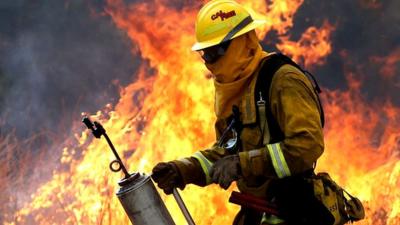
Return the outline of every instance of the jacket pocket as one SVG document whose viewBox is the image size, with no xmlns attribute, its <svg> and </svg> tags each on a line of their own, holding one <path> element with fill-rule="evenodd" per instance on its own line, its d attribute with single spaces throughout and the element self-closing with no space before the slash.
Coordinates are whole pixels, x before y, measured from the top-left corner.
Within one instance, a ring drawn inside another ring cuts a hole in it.
<svg viewBox="0 0 400 225">
<path fill-rule="evenodd" d="M 258 126 L 253 126 L 249 127 L 244 127 L 242 131 L 240 136 L 242 143 L 242 151 L 248 151 L 260 148 L 262 143 L 261 136 L 261 132 Z"/>
</svg>

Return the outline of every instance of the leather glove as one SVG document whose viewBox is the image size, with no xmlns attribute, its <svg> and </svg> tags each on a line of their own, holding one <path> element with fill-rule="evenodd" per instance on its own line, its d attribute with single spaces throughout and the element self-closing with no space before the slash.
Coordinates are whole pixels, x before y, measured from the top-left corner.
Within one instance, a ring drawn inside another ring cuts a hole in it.
<svg viewBox="0 0 400 225">
<path fill-rule="evenodd" d="M 184 188 L 184 185 L 179 171 L 175 164 L 171 162 L 162 162 L 160 163 L 159 163 L 153 168 L 152 173 L 152 178 L 157 184 L 159 188 L 163 190 L 165 194 L 170 194 L 172 193 L 174 188 L 178 187 L 182 189 Z"/>
<path fill-rule="evenodd" d="M 230 155 L 225 157 L 218 160 L 212 167 L 210 171 L 210 176 L 213 182 L 220 185 L 223 189 L 227 189 L 231 184 L 234 181 L 238 180 L 241 175 L 240 161 L 238 155 Z"/>
</svg>

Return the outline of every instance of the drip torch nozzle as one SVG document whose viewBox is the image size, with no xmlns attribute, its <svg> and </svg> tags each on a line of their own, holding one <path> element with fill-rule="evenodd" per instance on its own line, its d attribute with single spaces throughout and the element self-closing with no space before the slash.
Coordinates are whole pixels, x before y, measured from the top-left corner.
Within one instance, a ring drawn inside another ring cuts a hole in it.
<svg viewBox="0 0 400 225">
<path fill-rule="evenodd" d="M 104 136 L 110 147 L 116 158 L 116 160 L 114 160 L 109 164 L 110 168 L 113 172 L 117 172 L 121 170 L 123 171 L 126 179 L 130 177 L 130 175 L 119 156 L 115 148 L 110 139 L 106 133 L 106 131 L 100 123 L 96 121 L 93 124 L 92 121 L 87 117 L 83 117 L 82 121 L 87 127 L 87 128 L 91 130 L 93 134 L 96 138 L 101 138 L 102 134 Z M 112 167 L 115 164 L 119 164 L 117 168 Z"/>
<path fill-rule="evenodd" d="M 91 130 L 93 134 L 96 138 L 99 138 L 102 137 L 100 136 L 105 134 L 105 130 L 102 126 L 102 125 L 97 122 L 92 123 L 90 119 L 88 117 L 84 117 L 82 121 L 87 127 L 87 128 Z"/>
</svg>

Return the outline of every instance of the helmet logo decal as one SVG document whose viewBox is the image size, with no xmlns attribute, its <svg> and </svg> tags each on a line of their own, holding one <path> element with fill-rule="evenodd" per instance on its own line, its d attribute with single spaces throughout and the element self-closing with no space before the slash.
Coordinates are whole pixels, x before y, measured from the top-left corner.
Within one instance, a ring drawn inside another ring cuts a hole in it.
<svg viewBox="0 0 400 225">
<path fill-rule="evenodd" d="M 228 12 L 224 12 L 221 10 L 215 14 L 214 13 L 211 17 L 212 20 L 215 20 L 219 18 L 220 17 L 223 22 L 225 18 L 226 19 L 227 19 L 231 17 L 236 16 L 236 14 L 235 10 L 230 11 Z"/>
</svg>

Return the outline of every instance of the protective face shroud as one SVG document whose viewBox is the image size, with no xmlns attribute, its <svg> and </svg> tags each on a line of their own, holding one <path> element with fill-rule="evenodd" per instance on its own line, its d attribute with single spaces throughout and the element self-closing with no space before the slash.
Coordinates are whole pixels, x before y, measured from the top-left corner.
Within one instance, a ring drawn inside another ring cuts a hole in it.
<svg viewBox="0 0 400 225">
<path fill-rule="evenodd" d="M 262 50 L 255 32 L 254 30 L 232 40 L 227 50 L 223 56 L 219 58 L 216 62 L 211 64 L 207 63 L 205 64 L 208 69 L 214 76 L 215 94 L 215 110 L 217 117 L 227 117 L 231 112 L 233 105 L 238 105 L 243 92 L 245 89 L 246 85 L 258 67 L 260 62 L 267 54 L 267 53 Z"/>
</svg>

